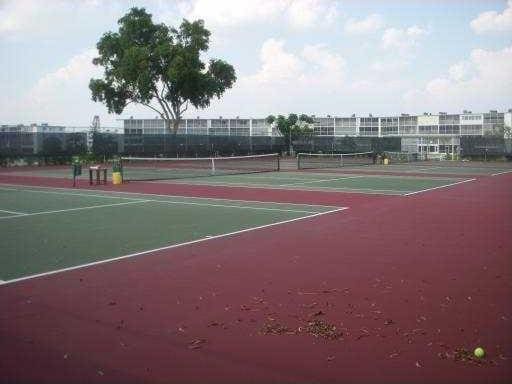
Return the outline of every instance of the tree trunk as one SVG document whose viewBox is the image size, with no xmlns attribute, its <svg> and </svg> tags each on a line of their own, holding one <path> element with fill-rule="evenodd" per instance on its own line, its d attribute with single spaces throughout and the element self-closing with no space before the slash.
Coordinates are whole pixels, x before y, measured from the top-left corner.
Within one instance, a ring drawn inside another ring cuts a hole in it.
<svg viewBox="0 0 512 384">
<path fill-rule="evenodd" d="M 180 122 L 180 119 L 175 119 L 177 120 L 173 120 L 173 133 L 176 135 L 178 131 Z"/>
</svg>

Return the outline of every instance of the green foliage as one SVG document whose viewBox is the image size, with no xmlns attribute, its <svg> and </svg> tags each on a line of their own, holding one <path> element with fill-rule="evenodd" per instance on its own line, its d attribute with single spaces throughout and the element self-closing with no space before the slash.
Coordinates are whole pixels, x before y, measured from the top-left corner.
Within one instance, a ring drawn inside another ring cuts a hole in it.
<svg viewBox="0 0 512 384">
<path fill-rule="evenodd" d="M 266 122 L 270 124 L 275 124 L 285 139 L 286 145 L 289 147 L 294 140 L 301 140 L 311 138 L 314 132 L 312 126 L 314 119 L 307 115 L 303 114 L 299 115 L 291 113 L 286 117 L 282 115 L 278 115 L 277 117 L 270 115 L 266 118 Z"/>
<path fill-rule="evenodd" d="M 220 98 L 226 89 L 231 88 L 236 80 L 235 69 L 224 60 L 210 59 L 207 66 L 200 58 L 201 53 L 208 51 L 210 32 L 205 28 L 202 20 L 193 21 L 183 20 L 178 29 L 170 28 L 164 24 L 154 24 L 151 15 L 146 12 L 144 8 L 133 8 L 118 21 L 119 27 L 118 32 L 106 32 L 97 44 L 99 55 L 92 62 L 104 68 L 104 79 L 91 79 L 89 86 L 94 101 L 105 103 L 110 113 L 120 114 L 129 103 L 144 105 L 156 112 L 165 120 L 168 128 L 173 124 L 174 134 L 177 130 L 182 116 L 190 104 L 196 108 L 208 107 L 212 98 Z"/>
</svg>

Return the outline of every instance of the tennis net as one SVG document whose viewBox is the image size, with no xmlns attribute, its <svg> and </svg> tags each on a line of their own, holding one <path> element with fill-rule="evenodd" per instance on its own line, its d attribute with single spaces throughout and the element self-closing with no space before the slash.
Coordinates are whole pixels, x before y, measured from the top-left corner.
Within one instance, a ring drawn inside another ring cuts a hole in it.
<svg viewBox="0 0 512 384">
<path fill-rule="evenodd" d="M 373 152 L 362 152 L 358 153 L 334 154 L 323 154 L 297 153 L 298 169 L 310 169 L 329 168 L 333 168 L 356 165 L 368 165 L 373 164 Z"/>
<path fill-rule="evenodd" d="M 223 175 L 279 171 L 279 154 L 266 154 L 264 155 L 238 156 L 228 157 L 194 158 L 155 158 L 133 157 L 121 157 L 123 181 L 158 180 L 186 178 Z"/>
</svg>

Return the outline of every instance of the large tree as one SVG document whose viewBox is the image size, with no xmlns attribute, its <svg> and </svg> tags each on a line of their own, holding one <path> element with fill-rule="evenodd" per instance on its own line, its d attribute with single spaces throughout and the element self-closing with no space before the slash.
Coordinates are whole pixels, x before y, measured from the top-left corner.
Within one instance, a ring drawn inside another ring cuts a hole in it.
<svg viewBox="0 0 512 384">
<path fill-rule="evenodd" d="M 198 109 L 208 107 L 213 97 L 220 98 L 227 88 L 231 88 L 236 80 L 235 69 L 225 61 L 217 59 L 210 59 L 207 65 L 200 58 L 201 53 L 208 50 L 210 32 L 205 28 L 202 20 L 190 22 L 184 19 L 178 29 L 170 28 L 164 24 L 153 23 L 151 14 L 147 13 L 144 8 L 133 8 L 118 21 L 119 27 L 118 32 L 108 32 L 103 35 L 97 44 L 99 56 L 93 59 L 93 64 L 104 67 L 104 79 L 91 79 L 89 87 L 92 92 L 92 100 L 105 103 L 109 112 L 120 114 L 129 103 L 142 105 L 156 112 L 166 123 L 166 127 L 176 133 L 184 112 L 191 105 Z"/>
</svg>

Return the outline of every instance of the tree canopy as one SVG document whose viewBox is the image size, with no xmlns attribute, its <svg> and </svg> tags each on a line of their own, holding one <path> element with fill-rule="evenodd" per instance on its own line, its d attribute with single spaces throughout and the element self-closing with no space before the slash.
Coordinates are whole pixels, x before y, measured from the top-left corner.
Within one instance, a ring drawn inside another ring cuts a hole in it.
<svg viewBox="0 0 512 384">
<path fill-rule="evenodd" d="M 156 112 L 166 123 L 166 127 L 176 133 L 183 114 L 191 104 L 194 108 L 207 108 L 214 97 L 220 98 L 227 89 L 231 88 L 236 80 L 235 70 L 231 64 L 219 59 L 212 59 L 206 64 L 202 61 L 200 55 L 208 50 L 210 33 L 205 27 L 203 20 L 189 21 L 184 19 L 178 29 L 170 28 L 164 24 L 155 24 L 144 8 L 133 8 L 118 21 L 119 27 L 118 32 L 108 32 L 103 35 L 97 44 L 99 56 L 93 59 L 93 64 L 104 67 L 104 79 L 91 79 L 89 86 L 94 101 L 101 102 L 107 106 L 109 113 L 121 114 L 129 103 L 142 105 Z"/>
<path fill-rule="evenodd" d="M 276 116 L 270 115 L 266 118 L 267 123 L 276 125 L 276 126 L 283 136 L 288 147 L 292 146 L 292 141 L 313 136 L 313 125 L 314 119 L 306 114 L 297 115 L 292 113 L 288 115 L 288 117 L 281 115 Z"/>
</svg>

